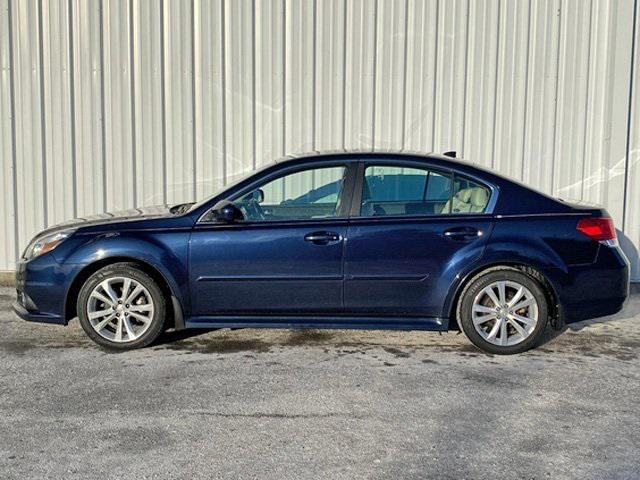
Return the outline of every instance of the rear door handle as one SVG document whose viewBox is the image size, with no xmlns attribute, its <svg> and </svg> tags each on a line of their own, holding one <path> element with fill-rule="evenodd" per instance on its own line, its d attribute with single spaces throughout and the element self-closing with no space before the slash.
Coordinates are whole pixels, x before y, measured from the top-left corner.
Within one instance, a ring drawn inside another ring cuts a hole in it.
<svg viewBox="0 0 640 480">
<path fill-rule="evenodd" d="M 334 232 L 328 232 L 321 231 L 317 232 L 312 232 L 305 235 L 304 240 L 308 242 L 313 243 L 317 245 L 326 245 L 336 243 L 341 241 L 342 237 L 338 234 Z"/>
<path fill-rule="evenodd" d="M 467 241 L 472 240 L 481 236 L 483 232 L 473 227 L 455 227 L 444 231 L 443 235 L 447 238 L 457 241 Z"/>
</svg>

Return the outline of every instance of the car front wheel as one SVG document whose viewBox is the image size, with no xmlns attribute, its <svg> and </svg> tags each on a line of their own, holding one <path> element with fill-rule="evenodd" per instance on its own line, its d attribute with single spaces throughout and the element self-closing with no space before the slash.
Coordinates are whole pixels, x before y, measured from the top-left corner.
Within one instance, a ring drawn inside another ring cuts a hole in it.
<svg viewBox="0 0 640 480">
<path fill-rule="evenodd" d="M 77 310 L 80 322 L 87 335 L 99 345 L 112 349 L 121 350 L 144 347 L 154 341 L 162 331 L 165 321 L 165 300 L 161 289 L 151 277 L 131 263 L 117 263 L 100 269 L 88 278 L 81 289 L 78 299 Z"/>
<path fill-rule="evenodd" d="M 519 270 L 504 267 L 476 276 L 463 291 L 458 307 L 458 322 L 467 337 L 478 347 L 486 352 L 498 354 L 511 354 L 520 353 L 534 347 L 540 339 L 548 320 L 548 309 L 546 296 L 539 282 Z"/>
</svg>

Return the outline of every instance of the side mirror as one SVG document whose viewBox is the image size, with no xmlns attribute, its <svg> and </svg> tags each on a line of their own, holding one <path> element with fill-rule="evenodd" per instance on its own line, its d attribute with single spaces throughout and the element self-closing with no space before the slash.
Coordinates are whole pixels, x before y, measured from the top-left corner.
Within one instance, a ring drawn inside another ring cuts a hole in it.
<svg viewBox="0 0 640 480">
<path fill-rule="evenodd" d="M 215 221 L 222 223 L 233 223 L 244 220 L 244 216 L 240 209 L 235 205 L 231 202 L 227 200 L 222 200 L 215 205 L 212 211 L 212 215 Z"/>
</svg>

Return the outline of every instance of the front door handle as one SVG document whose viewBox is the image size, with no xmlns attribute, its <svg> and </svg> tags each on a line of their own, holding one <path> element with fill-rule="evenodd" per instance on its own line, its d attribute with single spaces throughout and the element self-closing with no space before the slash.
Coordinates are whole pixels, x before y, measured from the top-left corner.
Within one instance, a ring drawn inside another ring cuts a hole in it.
<svg viewBox="0 0 640 480">
<path fill-rule="evenodd" d="M 333 244 L 341 241 L 342 237 L 338 234 L 334 232 L 328 232 L 320 231 L 318 232 L 312 232 L 305 235 L 304 240 L 311 243 L 318 245 L 324 245 Z"/>
<path fill-rule="evenodd" d="M 467 241 L 472 240 L 481 236 L 483 232 L 473 227 L 454 227 L 456 228 L 451 228 L 443 232 L 443 234 L 446 238 L 457 241 Z"/>
</svg>

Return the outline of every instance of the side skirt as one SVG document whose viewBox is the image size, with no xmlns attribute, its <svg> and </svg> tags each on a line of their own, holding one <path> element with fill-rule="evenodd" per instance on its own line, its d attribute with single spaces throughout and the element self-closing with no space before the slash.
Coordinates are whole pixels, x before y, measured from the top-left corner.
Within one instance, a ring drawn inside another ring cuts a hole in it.
<svg viewBox="0 0 640 480">
<path fill-rule="evenodd" d="M 263 316 L 199 316 L 185 318 L 185 328 L 275 328 L 298 329 L 360 329 L 383 330 L 410 330 L 443 331 L 448 329 L 448 319 L 420 317 L 338 317 L 334 316 L 324 317 Z"/>
</svg>

